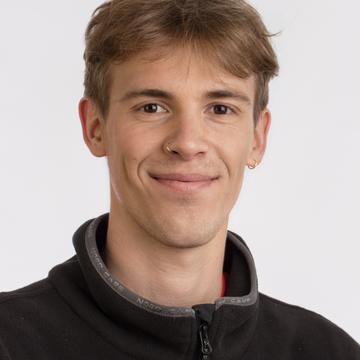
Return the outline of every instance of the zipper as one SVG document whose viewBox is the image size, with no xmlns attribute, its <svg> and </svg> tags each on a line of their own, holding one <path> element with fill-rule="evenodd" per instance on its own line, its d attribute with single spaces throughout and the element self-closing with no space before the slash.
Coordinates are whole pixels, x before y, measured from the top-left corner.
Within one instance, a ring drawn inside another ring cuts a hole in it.
<svg viewBox="0 0 360 360">
<path fill-rule="evenodd" d="M 214 304 L 202 304 L 200 305 L 194 305 L 193 307 L 195 311 L 198 324 L 198 334 L 200 341 L 200 360 L 210 360 L 213 349 L 209 339 L 209 327 L 211 322 L 214 309 Z"/>
<path fill-rule="evenodd" d="M 210 354 L 211 354 L 213 350 L 209 340 L 208 333 L 208 324 L 205 322 L 201 322 L 199 329 L 199 333 L 201 344 L 201 354 L 202 352 L 201 360 L 209 360 L 210 358 Z"/>
</svg>

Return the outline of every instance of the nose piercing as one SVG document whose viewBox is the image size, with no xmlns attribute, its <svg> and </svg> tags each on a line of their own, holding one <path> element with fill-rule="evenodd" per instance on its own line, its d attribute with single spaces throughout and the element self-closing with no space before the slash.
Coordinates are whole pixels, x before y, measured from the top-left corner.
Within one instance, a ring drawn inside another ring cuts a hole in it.
<svg viewBox="0 0 360 360">
<path fill-rule="evenodd" d="M 171 153 L 174 151 L 170 149 L 169 144 L 167 144 L 166 147 L 165 147 L 168 152 Z"/>
</svg>

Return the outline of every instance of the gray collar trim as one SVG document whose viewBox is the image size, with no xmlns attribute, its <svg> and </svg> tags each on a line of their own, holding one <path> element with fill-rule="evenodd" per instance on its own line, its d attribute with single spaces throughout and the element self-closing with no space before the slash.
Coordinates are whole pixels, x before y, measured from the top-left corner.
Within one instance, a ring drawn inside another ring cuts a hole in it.
<svg viewBox="0 0 360 360">
<path fill-rule="evenodd" d="M 85 237 L 85 246 L 91 262 L 97 272 L 107 285 L 113 289 L 120 296 L 134 305 L 145 310 L 162 316 L 179 317 L 196 317 L 194 308 L 185 307 L 170 307 L 154 303 L 149 300 L 138 295 L 127 288 L 111 274 L 103 261 L 98 250 L 96 239 L 96 231 L 99 224 L 109 214 L 107 213 L 94 219 L 89 225 L 86 230 Z M 224 297 L 218 298 L 215 302 L 215 310 L 224 305 L 231 305 L 246 306 L 254 304 L 257 299 L 257 280 L 253 258 L 247 248 L 237 236 L 236 234 L 228 231 L 228 237 L 237 247 L 245 257 L 249 265 L 251 280 L 251 289 L 248 295 L 240 297 Z"/>
<path fill-rule="evenodd" d="M 246 306 L 253 305 L 257 301 L 258 293 L 258 284 L 255 266 L 254 260 L 250 252 L 238 235 L 230 231 L 227 232 L 227 237 L 239 250 L 245 258 L 247 262 L 250 272 L 250 280 L 251 284 L 250 293 L 244 296 L 238 297 L 222 297 L 216 300 L 215 305 L 215 311 L 223 305 L 233 305 Z"/>
</svg>

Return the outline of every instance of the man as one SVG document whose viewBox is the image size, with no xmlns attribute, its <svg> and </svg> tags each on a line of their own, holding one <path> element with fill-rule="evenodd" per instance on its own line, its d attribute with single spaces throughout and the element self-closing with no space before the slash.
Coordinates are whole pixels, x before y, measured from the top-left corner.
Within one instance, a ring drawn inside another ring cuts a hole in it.
<svg viewBox="0 0 360 360">
<path fill-rule="evenodd" d="M 240 236 L 227 229 L 229 215 L 239 195 L 246 165 L 252 170 L 260 163 L 265 151 L 271 116 L 267 108 L 269 80 L 278 73 L 278 64 L 269 40 L 270 36 L 255 10 L 241 0 L 176 1 L 172 0 L 114 0 L 101 5 L 95 12 L 86 31 L 85 72 L 85 94 L 78 105 L 84 140 L 92 154 L 98 157 L 106 156 L 109 168 L 111 197 L 110 212 L 87 221 L 78 228 L 73 237 L 76 255 L 51 269 L 46 279 L 0 296 L 0 359 L 264 359 L 360 359 L 359 345 L 345 332 L 316 313 L 278 301 L 258 292 L 255 266 L 250 251 Z"/>
</svg>

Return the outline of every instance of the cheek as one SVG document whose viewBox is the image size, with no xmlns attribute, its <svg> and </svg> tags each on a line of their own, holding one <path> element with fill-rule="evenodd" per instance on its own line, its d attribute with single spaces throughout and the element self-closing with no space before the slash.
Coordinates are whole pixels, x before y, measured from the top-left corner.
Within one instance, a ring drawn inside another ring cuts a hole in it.
<svg viewBox="0 0 360 360">
<path fill-rule="evenodd" d="M 112 127 L 108 129 L 108 144 L 109 152 L 111 157 L 120 159 L 123 158 L 131 158 L 135 156 L 141 150 L 142 146 L 141 138 L 128 126 L 121 125 L 121 121 L 116 122 L 114 121 Z"/>
<path fill-rule="evenodd" d="M 143 175 L 141 173 L 143 168 L 142 164 L 154 153 L 158 143 L 155 143 L 156 137 L 151 131 L 142 131 L 138 128 L 122 127 L 119 126 L 112 134 L 112 141 L 111 162 L 115 169 L 117 178 L 121 178 L 126 182 L 132 184 L 132 186 L 139 186 L 140 179 Z"/>
<path fill-rule="evenodd" d="M 248 134 L 246 135 L 238 132 L 234 134 L 238 135 L 236 136 L 232 135 L 227 137 L 226 143 L 221 146 L 223 157 L 230 173 L 230 177 L 236 177 L 242 172 L 247 162 L 251 142 L 251 138 Z"/>
<path fill-rule="evenodd" d="M 228 185 L 225 190 L 225 196 L 228 202 L 230 207 L 233 207 L 237 200 L 242 186 L 249 148 L 249 141 L 245 138 L 240 137 L 227 143 L 227 145 L 223 152 L 223 158 L 228 171 Z"/>
</svg>

